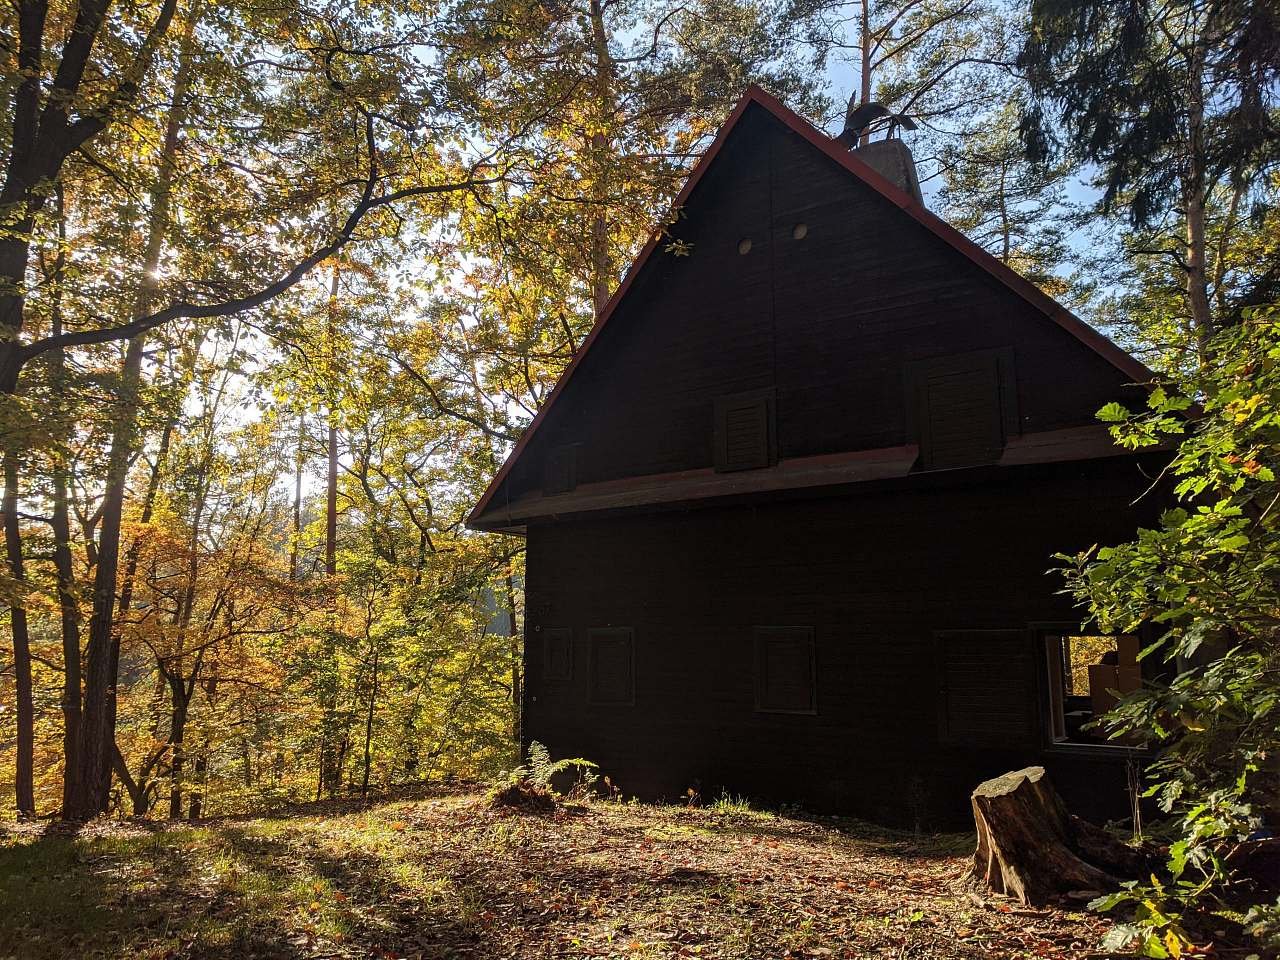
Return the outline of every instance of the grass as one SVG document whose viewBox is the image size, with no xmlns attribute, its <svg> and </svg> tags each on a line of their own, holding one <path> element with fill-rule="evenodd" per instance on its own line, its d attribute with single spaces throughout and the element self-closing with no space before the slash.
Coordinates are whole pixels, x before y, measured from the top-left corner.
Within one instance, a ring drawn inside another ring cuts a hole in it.
<svg viewBox="0 0 1280 960">
<path fill-rule="evenodd" d="M 0 958 L 229 958 L 743 957 L 950 958 L 1079 956 L 1098 940 L 1101 920 L 1059 910 L 1025 911 L 974 896 L 957 885 L 970 838 L 908 836 L 853 821 L 815 821 L 755 811 L 742 798 L 726 797 L 703 809 L 598 802 L 541 816 L 494 810 L 480 793 L 455 791 L 415 800 L 273 818 L 231 820 L 172 830 L 128 823 L 95 823 L 75 834 L 24 827 L 0 838 Z"/>
</svg>

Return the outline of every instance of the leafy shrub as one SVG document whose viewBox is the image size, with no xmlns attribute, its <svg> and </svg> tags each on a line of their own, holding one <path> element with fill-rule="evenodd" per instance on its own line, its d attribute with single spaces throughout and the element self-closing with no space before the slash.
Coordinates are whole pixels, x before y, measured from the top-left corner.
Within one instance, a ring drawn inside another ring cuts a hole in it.
<svg viewBox="0 0 1280 960">
<path fill-rule="evenodd" d="M 1163 514 L 1157 529 L 1142 529 L 1134 542 L 1085 552 L 1068 560 L 1068 589 L 1105 631 L 1129 633 L 1150 624 L 1161 634 L 1141 655 L 1168 663 L 1168 678 L 1127 697 L 1102 721 L 1111 737 L 1134 734 L 1156 746 L 1157 757 L 1147 770 L 1148 791 L 1168 818 L 1161 826 L 1172 840 L 1164 873 L 1093 902 L 1096 909 L 1131 908 L 1133 921 L 1116 928 L 1106 945 L 1113 950 L 1134 943 L 1149 957 L 1181 956 L 1197 943 L 1227 935 L 1263 952 L 1280 948 L 1280 903 L 1262 861 L 1280 823 L 1280 495 L 1280 307 L 1248 312 L 1243 323 L 1218 334 L 1212 345 L 1213 362 L 1180 384 L 1161 384 L 1150 392 L 1147 410 L 1135 413 L 1112 403 L 1099 412 L 1119 444 L 1136 451 L 1176 438 L 1178 448 L 1168 468 L 1179 504 Z"/>
<path fill-rule="evenodd" d="M 571 797 L 585 796 L 593 789 L 597 779 L 597 764 L 582 758 L 568 758 L 553 761 L 546 747 L 537 741 L 531 741 L 527 761 L 509 772 L 491 794 L 493 805 L 544 811 L 554 810 L 560 795 L 554 784 L 556 777 L 577 770 L 578 776 L 568 792 Z"/>
</svg>

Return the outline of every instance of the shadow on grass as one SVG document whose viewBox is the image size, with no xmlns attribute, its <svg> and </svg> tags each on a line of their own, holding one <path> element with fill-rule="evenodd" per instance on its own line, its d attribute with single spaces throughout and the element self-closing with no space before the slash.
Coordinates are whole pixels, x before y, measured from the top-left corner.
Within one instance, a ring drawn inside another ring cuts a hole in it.
<svg viewBox="0 0 1280 960">
<path fill-rule="evenodd" d="M 834 841 L 852 851 L 863 851 L 912 860 L 942 860 L 971 853 L 977 837 L 971 833 L 916 833 L 850 818 L 811 817 L 803 814 L 718 812 L 708 808 L 689 821 L 688 826 L 722 836 L 736 836 L 783 840 L 794 845 L 829 845 Z"/>
<path fill-rule="evenodd" d="M 175 831 L 140 837 L 81 838 L 57 832 L 0 851 L 0 957 L 47 960 L 78 956 L 285 960 L 314 956 L 331 943 L 331 955 L 448 957 L 471 950 L 480 940 L 468 911 L 458 912 L 451 903 L 431 910 L 418 894 L 388 874 L 384 860 L 366 854 L 328 854 L 287 838 L 257 837 L 229 826 L 220 831 Z M 310 890 L 317 877 L 324 880 L 324 892 Z M 480 903 L 484 894 L 472 893 L 468 899 Z"/>
<path fill-rule="evenodd" d="M 310 957 L 493 957 L 556 949 L 574 940 L 607 937 L 649 910 L 658 916 L 739 898 L 754 903 L 768 892 L 741 888 L 730 872 L 632 855 L 650 829 L 667 825 L 729 836 L 756 836 L 856 854 L 860 851 L 907 859 L 955 856 L 957 839 L 897 833 L 856 821 L 831 821 L 737 812 L 642 815 L 627 822 L 601 816 L 598 855 L 588 859 L 566 850 L 555 818 L 536 817 L 537 830 L 509 829 L 525 817 L 462 816 L 452 832 L 437 821 L 420 837 L 403 822 L 390 829 L 378 817 L 362 835 L 364 817 L 332 824 L 289 824 L 284 813 L 255 824 L 228 820 L 187 829 L 75 835 L 53 830 L 22 843 L 0 846 L 0 955 L 43 960 L 70 956 L 288 960 Z"/>
<path fill-rule="evenodd" d="M 51 831 L 30 842 L 0 847 L 0 954 L 28 958 L 63 958 L 114 944 L 139 941 L 163 915 L 147 904 L 148 897 L 129 897 L 130 881 L 154 870 L 157 860 L 169 861 L 163 842 L 154 836 L 82 839 L 68 831 Z M 180 860 L 164 863 L 174 883 L 182 884 L 186 871 Z"/>
</svg>

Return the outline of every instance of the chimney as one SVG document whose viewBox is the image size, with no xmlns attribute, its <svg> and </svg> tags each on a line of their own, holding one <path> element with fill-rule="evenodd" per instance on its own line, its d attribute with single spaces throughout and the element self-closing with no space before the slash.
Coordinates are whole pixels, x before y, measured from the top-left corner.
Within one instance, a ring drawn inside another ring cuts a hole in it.
<svg viewBox="0 0 1280 960">
<path fill-rule="evenodd" d="M 855 148 L 852 153 L 870 166 L 880 174 L 923 205 L 923 200 L 913 156 L 905 143 L 900 138 L 890 137 Z"/>
<path fill-rule="evenodd" d="M 923 200 L 913 157 L 908 147 L 895 134 L 900 130 L 915 131 L 917 124 L 905 114 L 895 114 L 882 104 L 874 101 L 859 103 L 856 92 L 848 104 L 844 128 L 835 141 L 844 145 L 880 174 L 923 205 Z M 886 130 L 886 138 L 859 146 L 859 141 L 875 130 Z"/>
</svg>

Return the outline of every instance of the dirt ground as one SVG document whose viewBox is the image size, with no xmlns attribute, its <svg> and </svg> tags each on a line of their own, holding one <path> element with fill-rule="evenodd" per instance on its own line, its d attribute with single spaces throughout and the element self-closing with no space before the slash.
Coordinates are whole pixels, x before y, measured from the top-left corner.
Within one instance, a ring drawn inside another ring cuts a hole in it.
<svg viewBox="0 0 1280 960">
<path fill-rule="evenodd" d="M 73 832 L 47 827 L 10 828 L 0 839 L 0 958 L 379 958 L 896 958 L 1084 957 L 1094 952 L 1107 923 L 1069 902 L 1057 909 L 1031 910 L 975 893 L 958 882 L 973 842 L 966 836 L 911 836 L 849 820 L 783 817 L 728 800 L 700 809 L 600 802 L 561 808 L 546 816 L 492 809 L 482 791 L 452 791 L 358 808 L 307 808 L 282 816 L 229 820 L 171 829 L 104 821 Z"/>
</svg>

